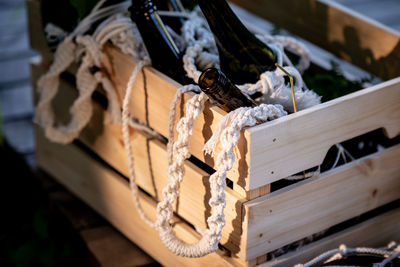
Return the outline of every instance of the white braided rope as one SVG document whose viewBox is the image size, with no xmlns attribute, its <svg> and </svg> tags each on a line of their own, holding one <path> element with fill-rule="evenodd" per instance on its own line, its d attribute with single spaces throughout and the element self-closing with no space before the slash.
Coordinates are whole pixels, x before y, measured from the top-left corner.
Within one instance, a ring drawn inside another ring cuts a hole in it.
<svg viewBox="0 0 400 267">
<path fill-rule="evenodd" d="M 364 247 L 354 248 L 348 248 L 343 244 L 337 249 L 330 250 L 325 252 L 304 264 L 296 264 L 295 267 L 311 267 L 318 264 L 325 262 L 329 262 L 335 260 L 351 255 L 363 255 L 380 256 L 387 257 L 382 262 L 374 265 L 374 267 L 384 267 L 388 263 L 400 256 L 400 252 L 398 251 L 399 247 L 398 245 L 394 250 L 390 248 L 383 249 L 369 248 Z"/>
<path fill-rule="evenodd" d="M 130 101 L 134 83 L 137 77 L 139 72 L 148 62 L 143 61 L 139 61 L 134 68 L 126 87 L 125 95 L 123 100 L 122 109 L 122 131 L 125 149 L 127 154 L 130 186 L 134 204 L 142 220 L 152 227 L 154 227 L 154 224 L 151 219 L 148 218 L 143 209 L 140 203 L 139 199 L 138 190 L 139 190 L 135 180 L 136 178 L 133 159 L 132 150 L 130 142 L 129 123 L 129 101 Z"/>
<path fill-rule="evenodd" d="M 242 129 L 264 121 L 276 119 L 287 114 L 284 109 L 291 110 L 292 106 L 290 87 L 284 81 L 284 73 L 279 70 L 263 73 L 258 83 L 242 85 L 241 89 L 248 93 L 261 92 L 266 95 L 261 99 L 264 104 L 254 108 L 240 108 L 230 113 L 223 119 L 215 132 L 204 148 L 207 153 L 213 154 L 217 145 L 221 145 L 222 149 L 216 160 L 216 171 L 210 178 L 211 197 L 209 203 L 213 214 L 207 219 L 208 229 L 201 231 L 202 237 L 198 243 L 188 244 L 177 238 L 170 222 L 173 215 L 172 204 L 179 195 L 179 186 L 185 172 L 184 163 L 189 156 L 188 139 L 192 133 L 194 120 L 202 112 L 207 96 L 202 93 L 195 95 L 187 102 L 185 115 L 177 124 L 178 137 L 175 142 L 173 127 L 176 115 L 176 104 L 180 99 L 182 94 L 189 91 L 200 92 L 199 87 L 192 85 L 181 87 L 171 104 L 169 127 L 168 159 L 169 165 L 167 176 L 168 180 L 162 194 L 162 199 L 157 206 L 156 221 L 152 222 L 146 215 L 141 207 L 135 177 L 133 156 L 129 138 L 129 126 L 145 127 L 141 125 L 136 125 L 129 116 L 128 107 L 135 80 L 141 68 L 148 63 L 148 58 L 135 25 L 125 16 L 117 14 L 126 3 L 101 9 L 99 4 L 95 9 L 57 49 L 54 62 L 48 73 L 39 80 L 38 88 L 41 95 L 35 119 L 45 128 L 47 138 L 57 142 L 66 143 L 73 140 L 90 119 L 92 111 L 90 97 L 97 85 L 102 84 L 109 98 L 109 113 L 114 122 L 122 121 L 122 131 L 129 164 L 129 177 L 133 200 L 142 220 L 157 230 L 163 243 L 175 254 L 188 257 L 201 257 L 216 250 L 221 237 L 221 231 L 225 224 L 224 218 L 226 174 L 232 167 L 235 160 L 233 149 L 237 144 Z M 196 9 L 184 25 L 182 36 L 173 35 L 175 39 L 181 39 L 187 48 L 183 59 L 184 67 L 188 76 L 197 82 L 201 69 L 213 66 L 218 67 L 218 55 L 214 40 L 206 22 Z M 90 68 L 94 66 L 101 68 L 103 54 L 100 49 L 109 39 L 126 54 L 141 60 L 135 67 L 127 85 L 122 107 L 122 118 L 120 114 L 120 107 L 112 84 L 102 72 L 91 73 Z M 71 108 L 72 121 L 66 126 L 54 127 L 54 117 L 50 105 L 51 100 L 57 92 L 59 75 L 76 59 L 83 61 L 77 73 L 77 82 L 80 95 Z M 285 69 L 295 77 L 295 95 L 298 108 L 302 109 L 319 103 L 319 97 L 304 87 L 300 74 L 291 64 L 284 52 L 285 47 L 302 53 L 299 66 L 302 71 L 309 63 L 307 50 L 293 39 L 263 36 L 259 38 L 268 43 L 276 52 L 278 63 L 287 65 Z M 110 15 L 114 15 L 105 20 L 94 33 L 93 37 L 80 35 L 88 29 L 92 22 Z"/>
<path fill-rule="evenodd" d="M 96 8 L 91 13 L 58 47 L 55 53 L 53 62 L 48 72 L 41 77 L 37 83 L 37 88 L 39 95 L 39 100 L 36 108 L 34 121 L 41 126 L 44 130 L 46 137 L 54 142 L 66 144 L 76 138 L 89 121 L 92 115 L 91 95 L 100 83 L 106 92 L 109 101 L 108 110 L 109 117 L 105 117 L 106 122 L 110 120 L 116 123 L 121 123 L 121 110 L 115 88 L 109 79 L 100 71 L 92 72 L 92 67 L 96 67 L 101 68 L 103 55 L 101 50 L 103 45 L 110 40 L 123 51 L 128 54 L 142 58 L 146 58 L 143 46 L 138 31 L 129 19 L 119 14 L 112 16 L 100 25 L 93 36 L 86 35 L 82 37 L 83 30 L 89 28 L 91 24 L 97 20 L 118 12 L 124 11 L 128 3 L 122 3 L 97 10 Z M 76 83 L 78 90 L 78 97 L 74 102 L 70 109 L 71 119 L 67 125 L 58 125 L 55 123 L 54 113 L 51 106 L 51 102 L 58 91 L 60 74 L 65 71 L 75 61 L 81 61 L 81 64 L 76 74 Z"/>
</svg>

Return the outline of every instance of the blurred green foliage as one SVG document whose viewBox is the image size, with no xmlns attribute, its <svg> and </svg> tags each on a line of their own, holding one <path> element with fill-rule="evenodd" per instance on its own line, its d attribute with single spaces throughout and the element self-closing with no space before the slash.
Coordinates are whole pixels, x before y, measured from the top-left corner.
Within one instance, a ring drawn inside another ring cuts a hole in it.
<svg viewBox="0 0 400 267">
<path fill-rule="evenodd" d="M 322 103 L 357 91 L 363 88 L 363 84 L 372 80 L 372 77 L 368 78 L 363 78 L 358 80 L 352 81 L 348 80 L 342 73 L 337 63 L 331 61 L 331 70 L 322 70 L 318 72 L 312 71 L 307 71 L 302 75 L 303 79 L 307 86 L 321 96 L 322 96 Z"/>
</svg>

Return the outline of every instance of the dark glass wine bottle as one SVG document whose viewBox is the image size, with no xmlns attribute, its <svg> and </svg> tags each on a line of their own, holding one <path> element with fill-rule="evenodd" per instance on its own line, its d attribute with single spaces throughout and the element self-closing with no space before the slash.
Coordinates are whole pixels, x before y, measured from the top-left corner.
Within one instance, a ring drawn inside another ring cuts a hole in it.
<svg viewBox="0 0 400 267">
<path fill-rule="evenodd" d="M 183 8 L 182 4 L 180 4 L 179 0 L 153 0 L 154 4 L 156 5 L 158 10 L 174 11 L 179 12 L 185 12 L 184 8 Z M 164 16 L 161 20 L 165 23 L 163 24 L 170 26 L 175 32 L 179 34 L 181 33 L 181 29 L 185 20 L 184 18 L 180 17 L 172 17 Z"/>
<path fill-rule="evenodd" d="M 182 84 L 188 83 L 188 79 L 183 68 L 182 55 L 175 43 L 166 29 L 159 15 L 155 6 L 151 0 L 132 0 L 132 4 L 130 8 L 131 18 L 136 24 L 152 62 L 152 66 L 175 80 Z"/>
<path fill-rule="evenodd" d="M 219 106 L 219 107 L 227 112 L 234 110 L 240 107 L 254 107 L 258 105 L 249 97 L 245 94 L 237 87 L 225 76 L 223 72 L 215 68 L 209 68 L 204 71 L 201 75 L 199 79 L 198 83 L 202 91 L 206 93 L 213 102 Z"/>
<path fill-rule="evenodd" d="M 257 38 L 243 25 L 233 12 L 225 0 L 198 0 L 198 3 L 203 13 L 206 18 L 215 38 L 219 53 L 221 70 L 236 84 L 253 83 L 259 79 L 260 74 L 268 70 L 273 70 L 277 67 L 275 65 L 276 59 L 273 50 L 268 46 Z"/>
</svg>

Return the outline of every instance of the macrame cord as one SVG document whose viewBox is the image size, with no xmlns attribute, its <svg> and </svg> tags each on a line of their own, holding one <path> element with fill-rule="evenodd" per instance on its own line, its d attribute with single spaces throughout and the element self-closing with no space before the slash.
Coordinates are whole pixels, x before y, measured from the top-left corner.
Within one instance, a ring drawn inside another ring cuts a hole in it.
<svg viewBox="0 0 400 267">
<path fill-rule="evenodd" d="M 162 198 L 157 206 L 155 223 L 149 219 L 140 204 L 134 169 L 134 163 L 130 141 L 129 127 L 143 131 L 157 138 L 162 139 L 160 135 L 148 127 L 132 119 L 128 109 L 135 81 L 142 68 L 150 63 L 136 26 L 124 13 L 129 5 L 129 1 L 103 8 L 100 8 L 106 0 L 102 0 L 71 34 L 66 37 L 58 47 L 54 56 L 54 61 L 48 72 L 38 80 L 37 87 L 40 96 L 35 115 L 35 122 L 41 125 L 45 132 L 47 138 L 55 142 L 66 144 L 75 139 L 89 121 L 92 114 L 91 95 L 100 83 L 104 87 L 109 102 L 106 122 L 122 123 L 122 132 L 128 160 L 130 186 L 134 203 L 142 220 L 159 232 L 160 238 L 167 248 L 177 255 L 188 257 L 201 257 L 217 250 L 225 222 L 224 218 L 226 177 L 227 172 L 232 168 L 235 158 L 233 151 L 240 137 L 240 131 L 244 128 L 287 115 L 287 111 L 292 111 L 291 87 L 283 81 L 285 75 L 280 69 L 263 73 L 257 83 L 240 85 L 240 89 L 249 94 L 260 92 L 264 95 L 259 99 L 260 105 L 254 108 L 244 107 L 231 112 L 224 117 L 204 148 L 206 153 L 214 155 L 216 146 L 220 145 L 221 150 L 216 159 L 216 172 L 210 176 L 211 197 L 209 201 L 212 213 L 207 220 L 208 226 L 206 230 L 198 230 L 203 237 L 197 243 L 188 244 L 176 237 L 171 224 L 173 217 L 173 203 L 179 195 L 179 185 L 185 173 L 184 162 L 190 155 L 188 141 L 193 131 L 194 121 L 203 110 L 208 98 L 197 85 L 187 85 L 180 88 L 171 104 L 169 120 L 169 141 L 167 146 L 168 160 L 167 184 L 162 192 Z M 213 37 L 198 7 L 192 13 L 159 12 L 163 15 L 184 16 L 188 18 L 182 28 L 182 35 L 177 34 L 167 26 L 168 31 L 180 47 L 186 47 L 183 63 L 187 76 L 197 82 L 202 69 L 213 66 L 218 67 L 219 63 L 218 54 Z M 275 51 L 278 61 L 295 79 L 295 99 L 299 110 L 307 108 L 320 103 L 320 97 L 306 87 L 300 75 L 309 65 L 309 51 L 293 38 L 279 36 L 259 35 L 258 38 L 265 42 Z M 115 88 L 102 70 L 103 54 L 101 50 L 109 40 L 123 52 L 138 61 L 127 84 L 122 106 L 122 115 Z M 76 75 L 79 96 L 70 108 L 71 120 L 67 125 L 56 125 L 51 107 L 51 101 L 57 93 L 59 84 L 59 77 L 74 61 L 82 61 Z M 185 103 L 185 116 L 180 119 L 176 126 L 178 135 L 175 141 L 174 124 L 176 117 L 176 106 L 183 94 L 188 92 L 196 93 Z M 300 55 L 300 61 L 296 69 L 285 54 L 283 49 L 289 49 Z M 107 17 L 96 30 L 92 36 L 83 35 L 95 21 Z M 62 38 L 65 33 L 53 27 L 47 27 L 49 36 Z"/>
<path fill-rule="evenodd" d="M 391 242 L 386 248 L 381 248 L 381 249 L 361 247 L 359 248 L 349 248 L 344 245 L 340 245 L 338 249 L 330 250 L 316 257 L 308 262 L 304 264 L 298 264 L 294 267 L 305 267 L 320 266 L 321 263 L 328 263 L 331 261 L 344 258 L 351 255 L 359 255 L 382 256 L 386 258 L 382 262 L 373 264 L 373 267 L 384 267 L 384 266 L 400 256 L 400 245 L 396 244 L 395 242 Z"/>
</svg>

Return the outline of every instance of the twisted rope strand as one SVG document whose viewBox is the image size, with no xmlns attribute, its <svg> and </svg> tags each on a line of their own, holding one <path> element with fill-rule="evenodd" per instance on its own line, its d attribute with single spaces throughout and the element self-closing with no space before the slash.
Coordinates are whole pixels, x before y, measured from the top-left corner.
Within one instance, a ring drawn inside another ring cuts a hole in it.
<svg viewBox="0 0 400 267">
<path fill-rule="evenodd" d="M 362 247 L 356 248 L 348 248 L 343 244 L 337 249 L 330 250 L 316 257 L 308 262 L 304 264 L 296 264 L 295 267 L 311 267 L 320 263 L 329 262 L 333 260 L 340 259 L 349 255 L 364 255 L 379 256 L 388 257 L 380 263 L 373 267 L 382 267 L 394 259 L 400 256 L 400 252 L 394 250 L 393 252 L 390 248 L 386 249 L 379 249 Z"/>
<path fill-rule="evenodd" d="M 49 137 L 58 142 L 67 143 L 76 137 L 91 117 L 92 110 L 90 96 L 99 83 L 103 85 L 110 101 L 108 111 L 114 123 L 122 121 L 122 132 L 128 160 L 130 186 L 134 203 L 142 220 L 157 230 L 163 243 L 175 254 L 188 257 L 200 257 L 217 250 L 225 220 L 224 216 L 226 176 L 235 161 L 233 150 L 239 140 L 241 130 L 261 122 L 275 119 L 288 114 L 284 109 L 290 110 L 292 106 L 290 88 L 284 82 L 284 73 L 279 70 L 263 73 L 256 84 L 246 84 L 239 87 L 244 91 L 250 93 L 258 91 L 265 93 L 260 106 L 253 108 L 240 108 L 226 115 L 204 148 L 205 152 L 213 155 L 219 143 L 222 148 L 216 159 L 216 172 L 209 177 L 211 194 L 209 201 L 212 213 L 207 220 L 208 228 L 201 232 L 202 238 L 194 244 L 188 244 L 177 238 L 170 223 L 173 216 L 173 204 L 179 195 L 179 186 L 185 173 L 185 161 L 190 155 L 188 141 L 193 132 L 194 121 L 203 110 L 208 97 L 203 93 L 194 95 L 185 105 L 185 116 L 180 119 L 176 126 L 178 134 L 177 139 L 174 138 L 174 125 L 176 118 L 176 104 L 180 101 L 182 94 L 190 91 L 201 92 L 196 85 L 184 86 L 177 91 L 170 108 L 169 123 L 169 142 L 167 147 L 169 168 L 167 174 L 167 184 L 162 193 L 162 199 L 157 206 L 155 222 L 151 221 L 142 209 L 139 199 L 134 168 L 134 161 L 130 141 L 129 126 L 147 131 L 156 135 L 153 130 L 132 120 L 128 110 L 134 84 L 139 72 L 150 61 L 135 24 L 123 15 L 121 9 L 127 4 L 125 2 L 120 5 L 112 7 L 100 8 L 100 3 L 91 13 L 60 46 L 56 53 L 55 62 L 48 72 L 38 84 L 42 97 L 38 107 L 38 119 L 49 133 Z M 197 82 L 201 69 L 219 65 L 218 55 L 213 36 L 199 9 L 187 15 L 189 19 L 184 23 L 182 36 L 173 35 L 183 42 L 186 49 L 183 59 L 184 68 L 190 78 Z M 100 49 L 109 39 L 125 53 L 140 60 L 134 69 L 127 84 L 122 106 L 122 116 L 115 90 L 105 74 L 99 72 L 91 73 L 90 68 L 94 66 L 101 68 L 103 55 Z M 305 88 L 298 70 L 294 68 L 284 52 L 285 47 L 298 51 L 301 55 L 299 68 L 302 72 L 309 64 L 308 51 L 299 43 L 289 38 L 262 36 L 261 39 L 272 47 L 276 53 L 278 62 L 286 64 L 285 69 L 295 77 L 295 98 L 300 110 L 319 103 L 320 99 L 316 94 Z M 80 96 L 71 108 L 72 118 L 68 126 L 54 127 L 54 116 L 51 111 L 49 103 L 57 91 L 59 74 L 67 68 L 76 59 L 81 59 L 82 62 L 77 74 L 77 82 Z M 102 22 L 93 36 L 80 36 L 94 21 L 110 15 L 114 15 Z"/>
</svg>

